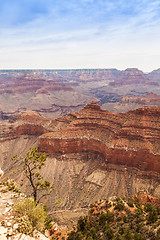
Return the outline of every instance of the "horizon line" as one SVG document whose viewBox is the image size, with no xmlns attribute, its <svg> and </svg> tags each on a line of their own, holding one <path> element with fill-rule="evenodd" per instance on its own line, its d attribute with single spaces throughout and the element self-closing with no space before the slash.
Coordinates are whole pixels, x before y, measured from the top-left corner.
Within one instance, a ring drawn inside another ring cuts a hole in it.
<svg viewBox="0 0 160 240">
<path fill-rule="evenodd" d="M 148 73 L 153 71 L 156 70 L 160 69 L 160 68 L 155 69 L 151 71 L 147 71 L 147 72 L 142 70 L 137 67 L 128 67 L 124 69 L 121 70 L 116 68 L 117 67 L 113 68 L 102 68 L 98 67 L 100 68 L 6 68 L 0 69 L 0 72 L 5 71 L 58 71 L 63 70 L 61 71 L 70 70 L 111 70 L 124 71 L 128 69 L 136 69 L 145 73 Z"/>
</svg>

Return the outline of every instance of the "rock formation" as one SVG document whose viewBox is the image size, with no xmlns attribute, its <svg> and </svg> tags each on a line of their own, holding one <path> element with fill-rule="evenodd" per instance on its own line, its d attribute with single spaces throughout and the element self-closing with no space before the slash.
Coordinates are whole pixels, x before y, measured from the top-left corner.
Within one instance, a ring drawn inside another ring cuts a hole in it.
<svg viewBox="0 0 160 240">
<path fill-rule="evenodd" d="M 121 197 L 126 197 L 134 195 L 141 191 L 145 191 L 157 198 L 160 194 L 160 107 L 145 107 L 125 113 L 115 114 L 101 109 L 99 105 L 94 102 L 87 105 L 81 110 L 53 120 L 42 117 L 39 113 L 31 112 L 25 112 L 13 115 L 8 119 L 0 121 L 0 165 L 4 171 L 4 178 L 8 176 L 18 182 L 23 178 L 22 173 L 18 172 L 16 175 L 12 172 L 19 168 L 20 163 L 11 161 L 11 158 L 16 154 L 23 156 L 33 147 L 38 146 L 40 151 L 45 151 L 47 155 L 47 160 L 42 173 L 45 179 L 49 180 L 54 187 L 55 185 L 55 190 L 52 194 L 52 200 L 46 200 L 50 214 L 59 220 L 60 225 L 65 224 L 70 222 L 69 218 L 72 216 L 71 222 L 74 217 L 83 213 L 86 214 L 88 205 L 99 199 L 107 198 L 111 196 L 117 195 Z M 53 202 L 57 202 L 58 196 L 62 199 L 61 203 L 53 208 Z M 28 187 L 25 191 L 31 191 Z M 71 214 L 71 209 L 75 210 Z"/>
<path fill-rule="evenodd" d="M 136 68 L 130 68 L 126 69 L 127 70 L 121 72 L 119 76 L 114 80 L 116 81 L 110 82 L 111 87 L 112 86 L 118 86 L 134 84 L 138 84 L 153 85 L 158 85 L 158 83 L 150 79 L 147 74 L 145 74 L 141 71 Z"/>
<path fill-rule="evenodd" d="M 7 123 L 4 121 L 3 120 L 1 125 L 0 123 L 0 128 L 1 132 L 0 137 L 0 142 L 1 142 L 17 138 L 19 136 L 26 135 L 30 135 L 37 136 L 41 135 L 46 132 L 50 131 L 51 128 L 52 130 L 52 125 L 54 125 L 54 120 L 46 119 L 41 116 L 37 113 L 32 111 L 27 111 L 29 112 L 24 112 L 20 114 L 16 114 L 11 116 L 7 122 L 8 123 L 6 124 L 3 123 Z"/>
<path fill-rule="evenodd" d="M 121 98 L 120 102 L 123 103 L 133 103 L 147 105 L 153 105 L 155 104 L 160 105 L 160 96 L 159 96 L 156 94 L 152 93 L 148 93 L 148 94 L 141 96 L 125 96 L 121 97 Z"/>
<path fill-rule="evenodd" d="M 63 116 L 71 112 L 79 111 L 83 107 L 91 101 L 95 101 L 102 105 L 104 109 L 115 112 L 126 112 L 129 110 L 141 107 L 147 102 L 140 101 L 140 103 L 120 102 L 120 98 L 124 100 L 123 96 L 130 95 L 135 96 L 142 96 L 150 92 L 160 95 L 160 83 L 159 85 L 160 78 L 159 69 L 147 74 L 135 68 L 130 68 L 122 71 L 115 69 L 84 69 L 52 70 L 0 70 L 0 118 L 5 119 L 18 112 L 32 110 L 40 113 L 47 117 L 54 119 L 58 117 Z M 159 105 L 159 102 L 153 100 L 152 105 Z"/>
<path fill-rule="evenodd" d="M 156 82 L 157 84 L 158 85 L 159 85 L 160 77 L 160 68 L 158 69 L 153 71 L 149 73 L 148 74 L 149 79 L 153 81 L 151 82 Z"/>
<path fill-rule="evenodd" d="M 129 112 L 125 114 L 115 114 L 102 110 L 95 102 L 87 105 L 84 109 L 76 113 L 72 113 L 69 117 L 73 119 L 69 124 L 60 130 L 43 134 L 39 139 L 39 150 L 50 154 L 55 153 L 70 154 L 68 153 L 96 152 L 102 155 L 107 163 L 126 165 L 132 167 L 136 167 L 144 171 L 151 171 L 159 173 L 160 171 L 160 108 L 152 108 L 146 107 Z"/>
<path fill-rule="evenodd" d="M 160 198 L 157 198 L 149 195 L 142 191 L 138 192 L 138 194 L 132 198 L 138 198 L 143 205 L 145 205 L 147 203 L 151 203 L 156 206 L 160 207 Z"/>
</svg>

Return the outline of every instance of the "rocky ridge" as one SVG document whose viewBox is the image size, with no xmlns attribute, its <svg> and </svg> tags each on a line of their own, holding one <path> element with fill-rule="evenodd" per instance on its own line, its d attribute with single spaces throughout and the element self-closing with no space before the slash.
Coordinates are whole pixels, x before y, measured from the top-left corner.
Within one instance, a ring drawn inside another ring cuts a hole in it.
<svg viewBox="0 0 160 240">
<path fill-rule="evenodd" d="M 107 198 L 111 196 L 129 197 L 136 194 L 140 191 L 145 191 L 154 196 L 158 197 L 160 194 L 160 177 L 159 173 L 160 149 L 160 136 L 159 132 L 160 122 L 159 121 L 160 107 L 144 107 L 127 113 L 115 114 L 101 109 L 99 105 L 95 103 L 91 103 L 81 110 L 53 120 L 45 118 L 39 114 L 31 111 L 13 115 L 10 119 L 1 121 L 0 152 L 0 165 L 4 173 L 4 179 L 7 175 L 18 183 L 22 178 L 21 171 L 16 174 L 11 173 L 19 167 L 19 162 L 15 162 L 11 161 L 12 156 L 16 154 L 23 156 L 28 152 L 30 148 L 37 146 L 40 151 L 45 151 L 47 155 L 47 160 L 42 173 L 45 179 L 49 180 L 56 190 L 51 194 L 51 199 L 46 199 L 44 203 L 48 205 L 49 213 L 60 226 L 65 225 L 72 226 L 76 218 L 83 214 L 86 214 L 88 205 L 100 199 Z M 59 205 L 53 207 L 53 202 L 56 202 L 59 197 L 63 200 Z M 31 191 L 27 186 L 26 191 Z"/>
<path fill-rule="evenodd" d="M 147 105 L 153 105 L 155 104 L 160 105 L 160 96 L 156 95 L 158 94 L 151 93 L 149 93 L 143 96 L 132 96 L 134 95 L 130 96 L 132 95 L 128 96 L 125 96 L 121 97 L 121 98 L 120 102 L 123 103 L 133 103 Z"/>
<path fill-rule="evenodd" d="M 70 118 L 70 121 L 68 125 L 57 131 L 46 133 L 39 137 L 39 142 L 38 144 L 39 150 L 50 154 L 57 153 L 65 154 L 87 152 L 96 152 L 103 156 L 106 163 L 126 165 L 132 167 L 136 167 L 144 171 L 151 171 L 159 173 L 160 171 L 160 108 L 152 108 L 146 107 L 128 112 L 127 114 L 115 114 L 102 110 L 99 105 L 95 103 L 92 103 L 87 105 L 84 109 L 79 112 L 70 114 L 66 118 Z"/>
<path fill-rule="evenodd" d="M 78 111 L 87 104 L 92 101 L 99 102 L 101 106 L 102 104 L 104 109 L 115 112 L 126 112 L 131 109 L 141 107 L 146 103 L 142 101 L 130 102 L 121 103 L 120 99 L 124 96 L 129 95 L 142 97 L 150 92 L 160 95 L 160 83 L 159 85 L 160 78 L 159 69 L 147 74 L 135 68 L 130 68 L 122 71 L 115 69 L 84 69 L 52 70 L 0 70 L 0 118 L 5 119 L 14 114 L 22 111 L 31 110 L 36 111 L 47 117 L 54 119 L 72 112 Z M 159 105 L 159 102 L 153 100 L 152 105 Z"/>
<path fill-rule="evenodd" d="M 153 74 L 154 76 L 157 75 L 153 73 L 149 75 L 144 73 L 136 68 L 129 68 L 124 71 L 121 72 L 118 77 L 114 81 L 109 84 L 112 86 L 119 86 L 133 84 L 137 84 L 154 85 L 159 85 L 158 81 L 156 81 L 154 77 L 154 81 L 152 78 Z"/>
</svg>

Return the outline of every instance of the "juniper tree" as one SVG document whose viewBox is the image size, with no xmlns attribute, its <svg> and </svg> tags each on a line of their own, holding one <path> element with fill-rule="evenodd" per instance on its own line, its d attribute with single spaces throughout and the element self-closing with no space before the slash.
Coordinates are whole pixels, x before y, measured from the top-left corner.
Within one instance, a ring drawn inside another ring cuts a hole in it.
<svg viewBox="0 0 160 240">
<path fill-rule="evenodd" d="M 48 180 L 43 180 L 43 177 L 40 172 L 41 168 L 45 165 L 46 160 L 46 156 L 45 153 L 38 152 L 38 150 L 36 147 L 27 152 L 25 157 L 18 157 L 18 155 L 16 155 L 11 159 L 16 160 L 18 160 L 19 158 L 22 168 L 22 169 L 24 176 L 23 180 L 25 180 L 27 178 L 31 187 L 32 191 L 31 195 L 32 195 L 36 204 L 37 205 L 43 197 L 44 197 L 50 194 L 54 189 L 53 187 Z M 24 183 L 20 184 L 23 185 L 23 184 Z"/>
</svg>

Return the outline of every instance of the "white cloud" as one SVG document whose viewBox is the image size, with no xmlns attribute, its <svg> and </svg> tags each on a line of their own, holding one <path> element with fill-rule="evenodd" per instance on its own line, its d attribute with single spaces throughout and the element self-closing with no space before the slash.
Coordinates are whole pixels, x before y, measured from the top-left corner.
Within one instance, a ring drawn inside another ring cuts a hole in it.
<svg viewBox="0 0 160 240">
<path fill-rule="evenodd" d="M 14 16 L 22 7 L 22 5 L 16 5 L 7 23 L 2 24 L 0 43 L 0 68 L 53 68 L 110 67 L 116 67 L 125 68 L 130 66 L 139 67 L 146 71 L 150 68 L 157 68 L 158 60 L 160 63 L 159 39 L 160 41 L 160 18 L 159 13 L 160 9 L 160 5 L 159 1 L 143 0 L 128 1 L 124 0 L 111 1 L 101 0 L 97 1 L 93 0 L 67 1 L 63 0 L 61 1 L 55 0 L 53 5 L 53 1 L 40 1 L 39 9 L 33 9 L 37 5 L 32 5 L 38 0 L 30 1 L 27 6 L 27 11 L 30 16 Z M 4 14 L 2 14 L 0 19 L 5 21 Z M 0 13 L 7 13 L 6 7 Z M 44 12 L 42 9 L 45 2 L 46 3 Z M 27 0 L 23 0 L 27 5 Z M 14 0 L 13 5 L 17 2 Z"/>
</svg>

